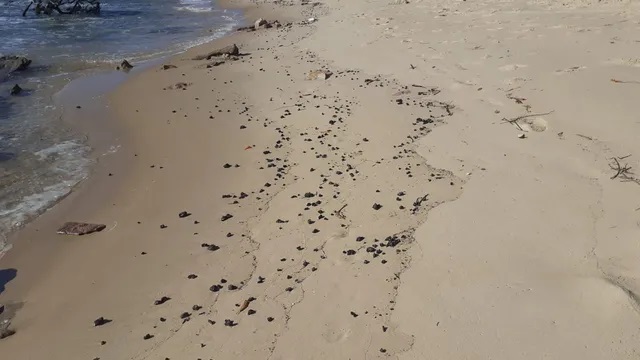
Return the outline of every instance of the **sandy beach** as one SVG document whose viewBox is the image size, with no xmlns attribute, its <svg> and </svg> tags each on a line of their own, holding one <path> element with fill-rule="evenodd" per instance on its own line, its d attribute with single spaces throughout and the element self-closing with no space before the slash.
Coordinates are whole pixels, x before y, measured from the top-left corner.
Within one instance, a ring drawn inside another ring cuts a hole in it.
<svg viewBox="0 0 640 360">
<path fill-rule="evenodd" d="M 87 129 L 105 149 L 118 149 L 100 157 L 89 178 L 68 197 L 14 235 L 13 249 L 0 259 L 0 318 L 14 334 L 0 340 L 0 355 L 13 359 L 445 359 L 640 359 L 640 174 L 640 122 L 634 105 L 640 84 L 640 4 L 634 1 L 566 0 L 402 1 L 246 2 L 238 0 L 224 5 L 244 8 L 248 26 L 261 17 L 273 26 L 243 31 L 192 49 L 147 70 L 134 73 L 109 96 L 109 128 Z M 55 234 L 67 220 L 107 225 L 102 232 L 76 237 Z M 66 111 L 71 121 L 94 115 L 90 106 Z M 238 55 L 208 57 L 207 53 L 236 44 Z"/>
</svg>

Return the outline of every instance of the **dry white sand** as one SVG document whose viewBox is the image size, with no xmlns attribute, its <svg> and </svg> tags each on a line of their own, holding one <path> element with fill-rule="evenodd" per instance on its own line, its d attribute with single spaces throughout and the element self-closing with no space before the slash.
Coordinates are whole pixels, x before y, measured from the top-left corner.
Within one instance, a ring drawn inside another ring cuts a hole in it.
<svg viewBox="0 0 640 360">
<path fill-rule="evenodd" d="M 14 359 L 492 359 L 636 359 L 640 356 L 639 275 L 640 179 L 632 171 L 640 165 L 640 125 L 635 104 L 640 84 L 640 11 L 634 1 L 346 1 L 329 0 L 321 4 L 264 5 L 247 16 L 293 21 L 291 26 L 240 34 L 193 50 L 169 62 L 178 68 L 163 70 L 155 68 L 134 77 L 112 96 L 112 106 L 121 121 L 118 153 L 99 164 L 90 183 L 18 234 L 15 249 L 0 261 L 0 268 L 18 268 L 18 276 L 0 296 L 0 303 L 24 303 L 10 324 L 18 333 L 0 342 L 0 353 Z M 107 223 L 108 231 L 80 238 L 62 238 L 52 233 L 66 219 Z M 215 61 L 191 61 L 191 57 L 234 42 L 245 56 L 206 68 Z M 321 69 L 333 73 L 327 80 L 305 80 L 309 72 Z M 633 169 L 616 175 L 614 160 Z M 113 322 L 94 328 L 93 321 L 101 315 Z M 179 219 L 181 210 L 192 214 Z"/>
</svg>

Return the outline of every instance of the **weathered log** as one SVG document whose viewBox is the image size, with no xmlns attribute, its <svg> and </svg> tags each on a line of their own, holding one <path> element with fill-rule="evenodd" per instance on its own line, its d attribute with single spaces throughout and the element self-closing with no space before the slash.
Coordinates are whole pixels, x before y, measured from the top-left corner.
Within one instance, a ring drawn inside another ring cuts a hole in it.
<svg viewBox="0 0 640 360">
<path fill-rule="evenodd" d="M 67 222 L 60 228 L 57 231 L 58 234 L 67 235 L 84 235 L 102 231 L 106 228 L 106 225 L 102 224 L 81 223 L 75 222 Z"/>
<path fill-rule="evenodd" d="M 278 20 L 270 21 L 265 20 L 261 18 L 260 18 L 251 26 L 245 26 L 237 28 L 236 31 L 240 32 L 243 31 L 248 32 L 252 32 L 263 28 L 266 29 L 274 28 L 278 28 L 282 27 L 282 25 Z M 285 25 L 286 26 L 290 26 L 290 23 Z"/>
<path fill-rule="evenodd" d="M 195 60 L 208 60 L 212 58 L 213 57 L 226 56 L 224 55 L 231 56 L 235 56 L 239 55 L 239 51 L 238 47 L 234 44 L 211 52 L 207 54 L 197 56 L 192 59 Z"/>
</svg>

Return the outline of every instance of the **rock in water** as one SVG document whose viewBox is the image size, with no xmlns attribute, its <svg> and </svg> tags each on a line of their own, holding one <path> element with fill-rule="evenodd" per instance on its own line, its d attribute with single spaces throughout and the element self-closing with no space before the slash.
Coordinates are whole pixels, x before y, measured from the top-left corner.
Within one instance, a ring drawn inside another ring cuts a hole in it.
<svg viewBox="0 0 640 360">
<path fill-rule="evenodd" d="M 119 68 L 125 71 L 127 71 L 131 70 L 134 66 L 130 64 L 127 60 L 123 60 Z"/>
<path fill-rule="evenodd" d="M 0 56 L 0 79 L 1 79 L 13 72 L 26 70 L 32 61 L 24 57 L 18 56 Z"/>
<path fill-rule="evenodd" d="M 107 225 L 101 224 L 82 223 L 74 222 L 66 222 L 62 227 L 58 229 L 57 233 L 65 235 L 81 235 L 90 234 L 95 232 L 99 232 L 105 229 Z"/>
<path fill-rule="evenodd" d="M 254 26 L 257 31 L 260 27 L 267 25 L 268 23 L 267 21 L 261 18 L 260 18 L 255 22 Z"/>
<path fill-rule="evenodd" d="M 23 90 L 20 86 L 16 84 L 11 90 L 10 93 L 10 95 L 15 96 L 20 94 Z"/>
</svg>

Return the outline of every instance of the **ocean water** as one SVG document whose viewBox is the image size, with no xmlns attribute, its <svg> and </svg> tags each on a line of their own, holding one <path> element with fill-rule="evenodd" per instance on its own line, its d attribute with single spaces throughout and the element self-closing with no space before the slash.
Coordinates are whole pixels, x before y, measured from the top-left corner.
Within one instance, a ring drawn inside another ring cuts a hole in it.
<svg viewBox="0 0 640 360">
<path fill-rule="evenodd" d="M 113 69 L 123 58 L 135 63 L 178 53 L 190 47 L 224 36 L 242 21 L 240 11 L 222 9 L 212 0 L 103 0 L 100 16 L 69 15 L 37 16 L 31 12 L 25 17 L 21 17 L 26 0 L 0 0 L 0 55 L 22 55 L 34 60 L 28 71 L 14 74 L 0 83 L 0 258 L 6 249 L 6 235 L 54 204 L 87 176 L 91 165 L 90 149 L 83 135 L 77 133 L 61 120 L 61 108 L 54 100 L 54 95 L 66 84 L 76 78 L 105 69 Z M 26 90 L 24 96 L 9 97 L 9 89 L 16 83 Z"/>
</svg>

